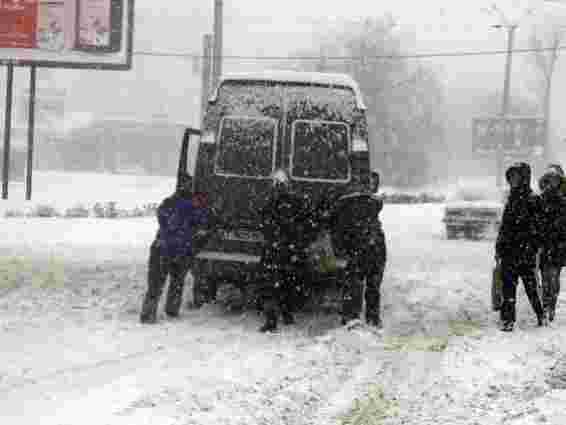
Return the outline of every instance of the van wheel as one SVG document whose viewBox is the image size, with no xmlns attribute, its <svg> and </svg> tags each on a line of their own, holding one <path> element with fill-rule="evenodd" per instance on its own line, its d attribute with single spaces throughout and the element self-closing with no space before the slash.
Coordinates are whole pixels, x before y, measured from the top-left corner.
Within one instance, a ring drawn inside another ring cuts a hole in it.
<svg viewBox="0 0 566 425">
<path fill-rule="evenodd" d="M 195 262 L 192 272 L 193 279 L 192 290 L 192 300 L 189 304 L 189 308 L 198 309 L 204 304 L 216 299 L 217 289 L 216 283 L 211 276 L 206 273 L 206 267 L 202 264 Z"/>
<path fill-rule="evenodd" d="M 456 239 L 457 237 L 458 232 L 457 231 L 453 226 L 447 226 L 446 229 L 446 235 L 447 239 L 452 240 Z"/>
</svg>

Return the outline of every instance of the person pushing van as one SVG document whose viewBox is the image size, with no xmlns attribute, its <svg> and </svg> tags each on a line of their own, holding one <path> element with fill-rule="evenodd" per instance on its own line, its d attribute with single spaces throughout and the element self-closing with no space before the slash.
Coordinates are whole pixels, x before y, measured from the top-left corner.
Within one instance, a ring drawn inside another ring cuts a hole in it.
<svg viewBox="0 0 566 425">
<path fill-rule="evenodd" d="M 168 317 L 178 317 L 183 293 L 185 278 L 190 268 L 195 245 L 200 246 L 204 240 L 209 238 L 217 215 L 208 209 L 203 195 L 194 196 L 192 189 L 192 177 L 186 174 L 181 176 L 175 193 L 162 201 L 158 208 L 157 215 L 159 227 L 156 237 L 151 245 L 148 268 L 148 288 L 144 298 L 140 319 L 141 323 L 155 323 L 157 319 L 157 309 L 162 292 L 168 276 L 170 280 L 167 295 L 165 310 Z M 207 231 L 198 233 L 198 241 L 195 232 L 199 225 L 202 230 L 208 225 Z"/>
<path fill-rule="evenodd" d="M 358 181 L 354 182 L 353 191 L 338 198 L 330 219 L 330 225 L 344 249 L 347 257 L 346 280 L 343 294 L 342 317 L 342 323 L 359 318 L 362 308 L 364 291 L 363 287 L 365 282 L 366 319 L 369 324 L 378 328 L 382 328 L 382 323 L 380 311 L 380 290 L 386 263 L 386 243 L 379 215 L 383 207 L 383 201 L 375 196 L 379 188 L 380 174 L 376 169 L 369 172 L 362 172 Z"/>
<path fill-rule="evenodd" d="M 261 229 L 265 240 L 260 263 L 262 281 L 259 290 L 259 294 L 265 317 L 265 324 L 260 328 L 260 332 L 270 332 L 277 329 L 278 317 L 280 312 L 284 324 L 293 324 L 294 297 L 301 293 L 301 286 L 304 280 L 307 261 L 306 256 L 306 249 L 311 240 L 312 231 L 307 228 L 310 211 L 307 200 L 291 191 L 289 177 L 286 171 L 279 169 L 272 176 L 272 192 L 261 212 Z"/>
</svg>

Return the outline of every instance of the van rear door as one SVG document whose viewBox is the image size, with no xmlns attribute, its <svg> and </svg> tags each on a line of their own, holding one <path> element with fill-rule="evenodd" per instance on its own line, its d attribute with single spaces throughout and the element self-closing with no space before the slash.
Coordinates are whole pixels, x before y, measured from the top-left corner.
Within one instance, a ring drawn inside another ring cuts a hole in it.
<svg viewBox="0 0 566 425">
<path fill-rule="evenodd" d="M 282 122 L 283 113 L 281 87 L 271 82 L 258 82 L 226 81 L 219 89 L 215 103 L 209 105 L 203 126 L 203 133 L 195 181 L 195 190 L 206 192 L 215 206 L 230 222 L 231 231 L 224 234 L 224 239 L 218 242 L 221 246 L 210 246 L 209 249 L 224 252 L 245 252 L 258 254 L 262 240 L 259 230 L 260 219 L 259 212 L 269 194 L 271 186 L 270 176 L 280 162 Z"/>
</svg>

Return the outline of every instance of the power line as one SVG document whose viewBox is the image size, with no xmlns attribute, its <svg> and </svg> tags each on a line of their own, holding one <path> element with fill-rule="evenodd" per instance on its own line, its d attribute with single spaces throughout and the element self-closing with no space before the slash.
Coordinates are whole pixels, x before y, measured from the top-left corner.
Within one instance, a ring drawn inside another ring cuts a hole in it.
<svg viewBox="0 0 566 425">
<path fill-rule="evenodd" d="M 489 51 L 475 51 L 453 52 L 426 53 L 420 54 L 392 55 L 345 56 L 328 56 L 324 57 L 325 60 L 338 61 L 358 61 L 387 59 L 392 60 L 450 57 L 487 56 L 507 54 L 508 50 L 493 50 Z M 322 56 L 252 56 L 224 55 L 223 60 L 248 60 L 252 61 L 263 60 L 293 60 L 318 61 L 322 59 Z M 183 53 L 152 51 L 135 51 L 134 56 L 167 57 L 171 57 L 187 59 L 203 59 L 203 55 L 190 53 Z M 566 45 L 561 46 L 542 48 L 531 48 L 513 49 L 510 53 L 528 53 L 561 50 L 566 50 Z"/>
</svg>

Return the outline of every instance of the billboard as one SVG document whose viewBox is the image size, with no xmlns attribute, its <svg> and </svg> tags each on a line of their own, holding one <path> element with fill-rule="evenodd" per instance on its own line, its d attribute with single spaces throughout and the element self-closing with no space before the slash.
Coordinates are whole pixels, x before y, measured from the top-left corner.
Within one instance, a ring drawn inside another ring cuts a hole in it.
<svg viewBox="0 0 566 425">
<path fill-rule="evenodd" d="M 488 154 L 495 153 L 498 145 L 501 144 L 505 154 L 530 155 L 542 155 L 545 143 L 545 119 L 540 117 L 516 117 L 510 116 L 506 117 L 497 116 L 493 117 L 487 117 L 475 118 L 472 123 L 473 139 L 473 152 L 479 154 Z"/>
<path fill-rule="evenodd" d="M 19 66 L 36 65 L 44 67 L 87 68 L 126 70 L 131 68 L 131 62 L 133 43 L 133 30 L 134 0 L 0 0 L 0 64 L 13 64 Z"/>
</svg>

